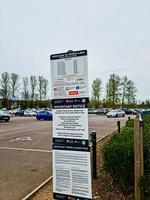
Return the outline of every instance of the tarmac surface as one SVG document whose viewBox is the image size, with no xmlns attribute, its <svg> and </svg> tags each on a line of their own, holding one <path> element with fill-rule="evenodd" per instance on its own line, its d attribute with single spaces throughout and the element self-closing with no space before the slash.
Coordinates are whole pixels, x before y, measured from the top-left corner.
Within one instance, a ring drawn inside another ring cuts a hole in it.
<svg viewBox="0 0 150 200">
<path fill-rule="evenodd" d="M 48 178 L 52 175 L 52 121 L 38 121 L 33 117 L 14 117 L 7 123 L 0 122 L 0 200 L 20 200 L 33 190 Z M 121 122 L 121 126 L 124 126 L 127 117 L 123 118 L 107 118 L 104 116 L 89 115 L 89 133 L 93 131 L 97 131 L 97 140 L 111 132 L 117 129 L 117 121 L 120 120 Z"/>
</svg>

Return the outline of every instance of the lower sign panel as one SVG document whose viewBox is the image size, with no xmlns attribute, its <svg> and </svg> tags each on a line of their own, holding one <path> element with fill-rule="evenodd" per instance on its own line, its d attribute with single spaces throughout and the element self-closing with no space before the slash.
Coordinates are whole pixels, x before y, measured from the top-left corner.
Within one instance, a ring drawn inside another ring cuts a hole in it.
<svg viewBox="0 0 150 200">
<path fill-rule="evenodd" d="M 91 180 L 91 173 L 90 156 L 90 152 L 69 151 L 57 150 L 53 150 L 53 186 L 54 198 L 57 199 L 63 200 L 67 199 L 74 200 L 85 200 L 92 199 Z"/>
</svg>

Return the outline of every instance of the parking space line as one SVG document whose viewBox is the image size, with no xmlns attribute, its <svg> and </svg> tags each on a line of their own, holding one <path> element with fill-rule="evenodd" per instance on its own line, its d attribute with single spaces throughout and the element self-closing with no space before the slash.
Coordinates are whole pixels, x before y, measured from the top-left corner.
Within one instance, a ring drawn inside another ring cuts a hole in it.
<svg viewBox="0 0 150 200">
<path fill-rule="evenodd" d="M 36 149 L 28 149 L 20 148 L 6 147 L 0 147 L 0 149 L 9 150 L 13 150 L 24 151 L 37 152 L 51 153 L 53 151 L 48 150 Z"/>
</svg>

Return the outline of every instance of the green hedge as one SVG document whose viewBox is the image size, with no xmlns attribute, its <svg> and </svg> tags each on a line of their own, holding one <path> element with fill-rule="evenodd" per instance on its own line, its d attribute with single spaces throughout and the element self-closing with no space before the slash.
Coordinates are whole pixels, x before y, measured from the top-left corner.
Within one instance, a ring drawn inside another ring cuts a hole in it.
<svg viewBox="0 0 150 200">
<path fill-rule="evenodd" d="M 104 164 L 103 165 L 104 169 L 111 174 L 114 180 L 115 181 L 120 185 L 122 189 L 126 192 L 134 188 L 134 138 L 133 119 L 132 121 L 131 119 L 127 121 L 126 126 L 122 129 L 121 133 L 114 134 L 110 140 L 104 145 L 102 149 L 103 157 Z M 144 120 L 143 129 L 144 154 L 144 167 L 145 173 L 144 175 L 139 182 L 143 191 L 144 195 L 145 195 L 144 200 L 148 199 L 148 195 L 150 199 L 150 116 L 145 116 Z"/>
<path fill-rule="evenodd" d="M 132 185 L 133 187 L 134 176 L 133 172 L 134 168 L 134 156 L 133 137 L 133 128 L 127 127 L 128 128 L 123 128 L 122 132 L 120 134 L 116 134 L 112 136 L 112 137 L 104 146 L 102 150 L 103 154 L 104 168 L 106 171 L 110 172 L 114 180 L 118 182 L 121 186 L 124 191 L 131 189 Z"/>
<path fill-rule="evenodd" d="M 129 127 L 133 128 L 134 126 L 134 120 L 132 119 L 128 119 L 130 120 L 127 120 L 125 127 Z"/>
</svg>

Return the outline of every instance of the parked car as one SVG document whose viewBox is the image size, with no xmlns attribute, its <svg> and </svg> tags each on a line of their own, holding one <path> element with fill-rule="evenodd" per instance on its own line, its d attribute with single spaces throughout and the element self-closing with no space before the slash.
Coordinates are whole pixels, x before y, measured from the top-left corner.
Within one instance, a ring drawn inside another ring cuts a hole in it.
<svg viewBox="0 0 150 200">
<path fill-rule="evenodd" d="M 130 115 L 136 115 L 138 112 L 136 110 L 132 109 L 124 109 L 125 114 Z"/>
<path fill-rule="evenodd" d="M 96 109 L 92 108 L 88 108 L 88 114 L 96 114 Z"/>
<path fill-rule="evenodd" d="M 25 110 L 24 112 L 24 116 L 36 116 L 37 113 L 32 111 L 33 110 Z"/>
<path fill-rule="evenodd" d="M 17 108 L 16 109 L 12 109 L 10 110 L 10 114 L 16 115 L 14 114 L 19 110 L 21 109 Z"/>
<path fill-rule="evenodd" d="M 2 121 L 9 122 L 10 118 L 10 115 L 5 113 L 2 111 L 0 111 L 0 121 Z"/>
<path fill-rule="evenodd" d="M 38 120 L 42 120 L 40 119 L 45 120 L 52 120 L 53 118 L 53 116 L 52 111 L 44 110 L 43 111 L 39 111 L 36 116 L 37 121 Z"/>
<path fill-rule="evenodd" d="M 24 111 L 26 110 L 20 109 L 15 112 L 15 116 L 24 116 Z"/>
<path fill-rule="evenodd" d="M 37 113 L 37 109 L 33 108 L 31 110 L 36 113 Z"/>
<path fill-rule="evenodd" d="M 96 112 L 97 115 L 106 115 L 109 111 L 111 109 L 105 108 L 100 108 L 102 109 L 97 109 Z"/>
<path fill-rule="evenodd" d="M 107 113 L 107 117 L 109 118 L 110 117 L 124 117 L 125 116 L 125 112 L 121 110 L 111 110 L 111 111 Z"/>
<path fill-rule="evenodd" d="M 12 110 L 7 110 L 6 113 L 9 114 L 12 118 L 14 115 L 14 114 Z"/>
</svg>

